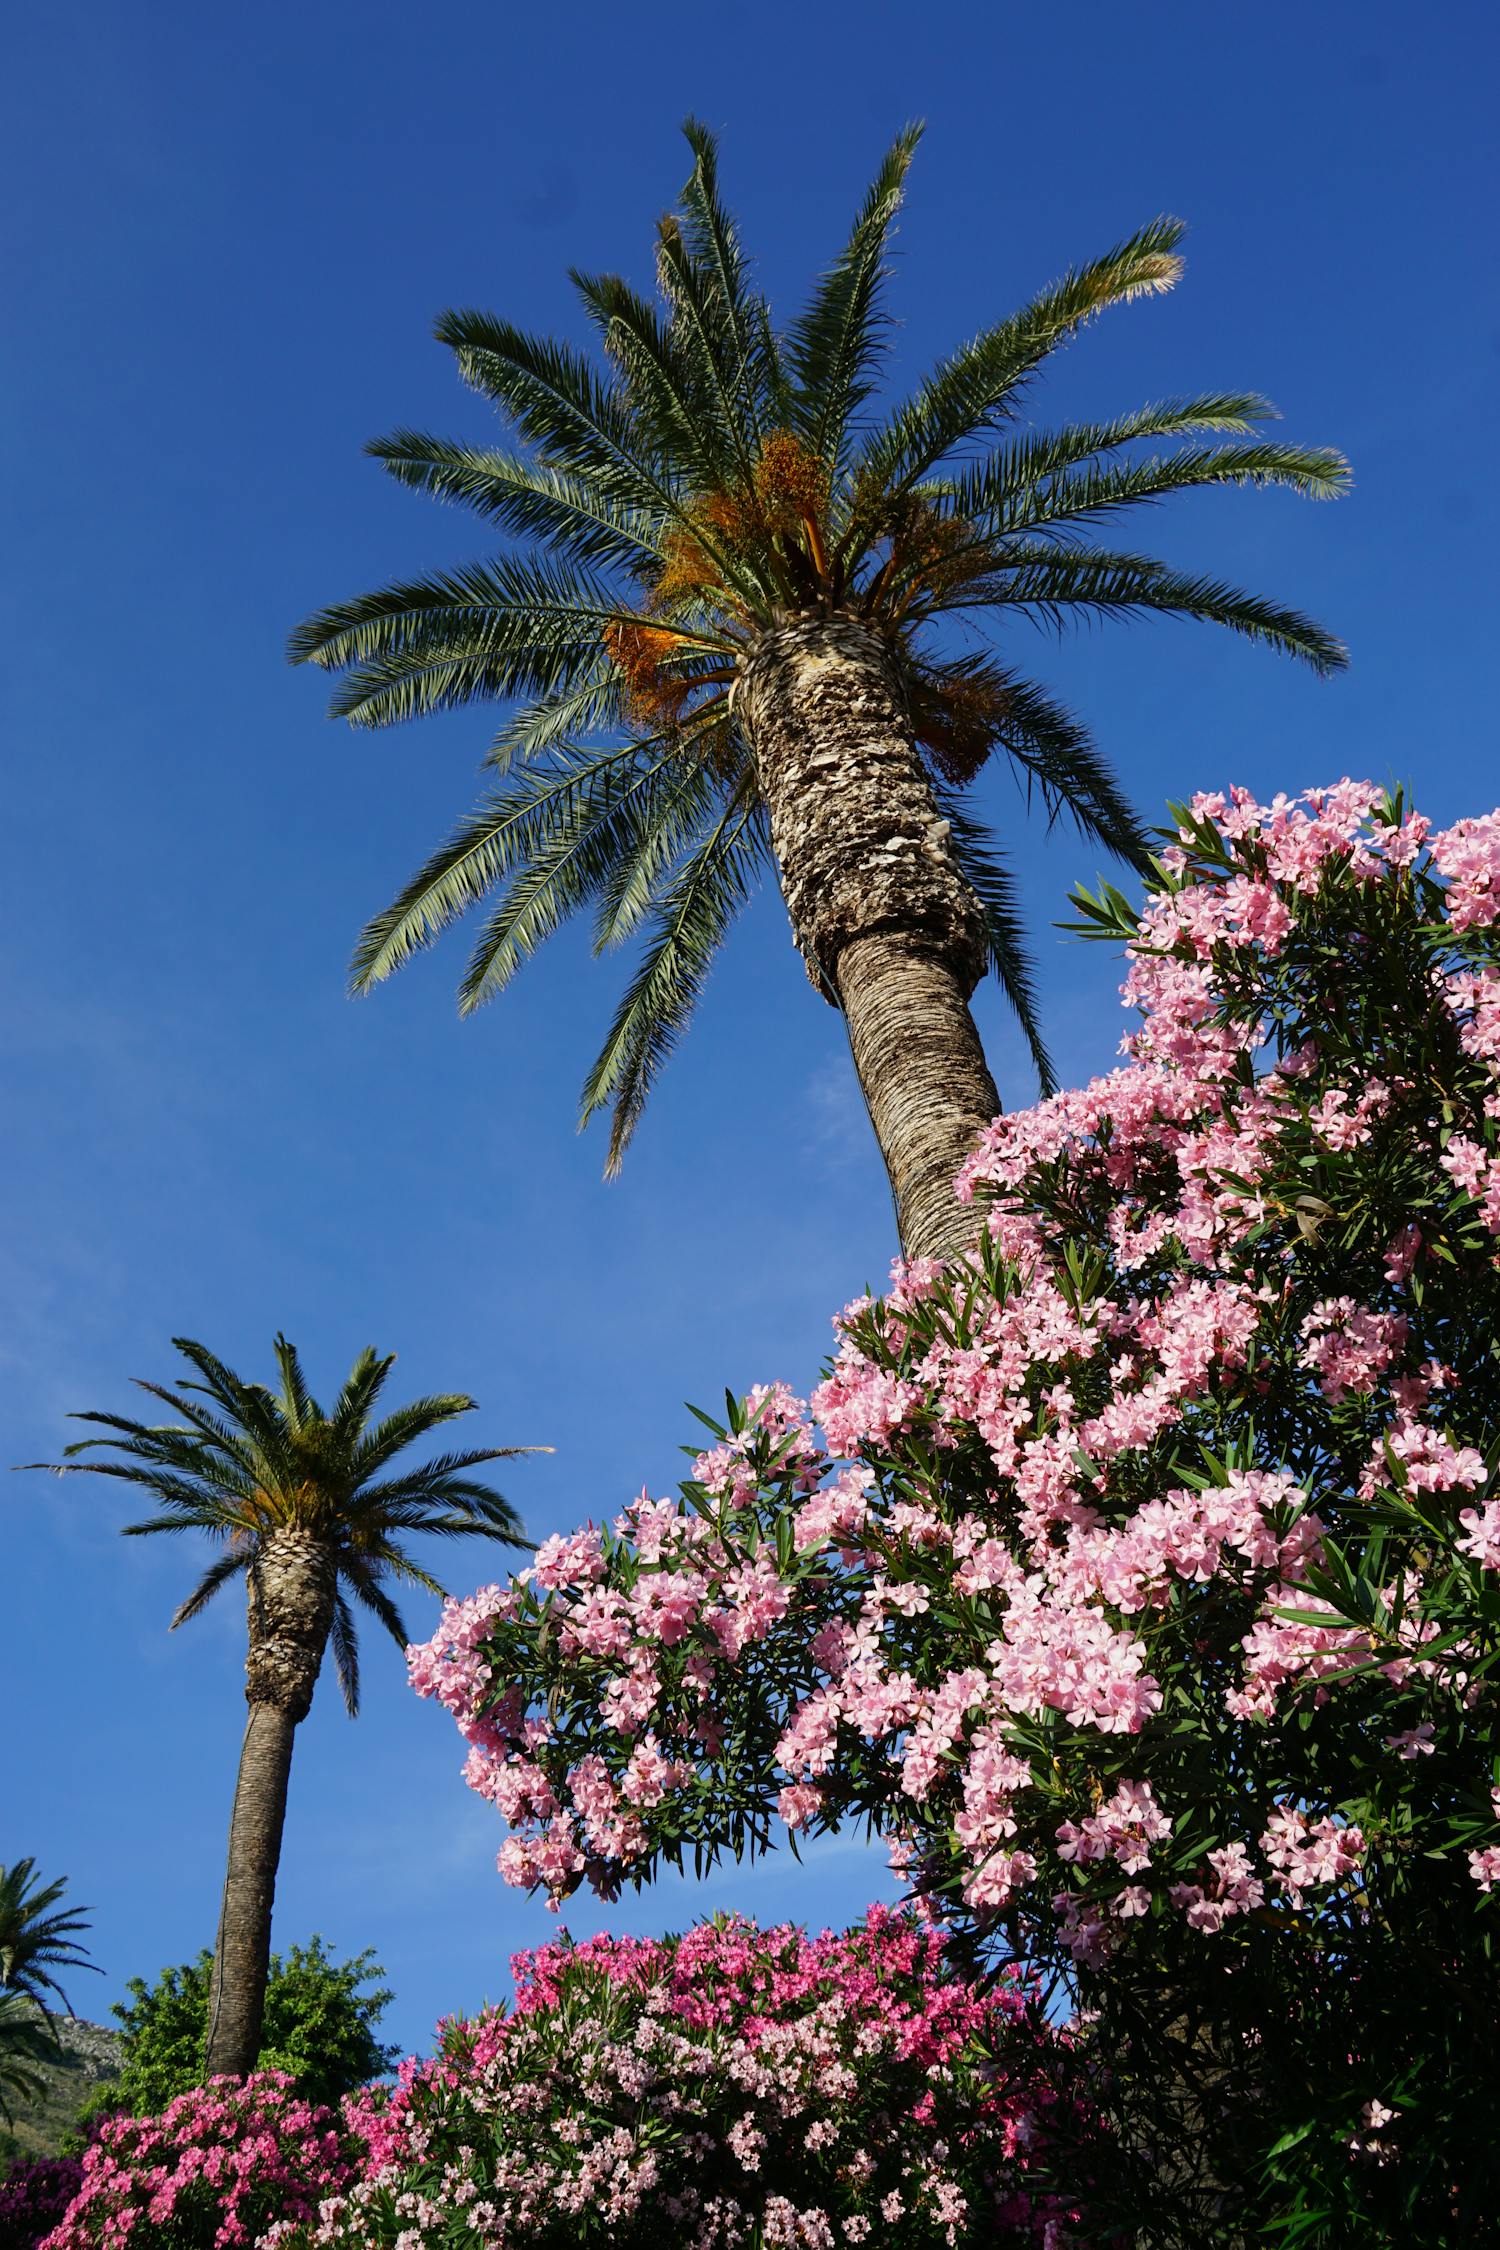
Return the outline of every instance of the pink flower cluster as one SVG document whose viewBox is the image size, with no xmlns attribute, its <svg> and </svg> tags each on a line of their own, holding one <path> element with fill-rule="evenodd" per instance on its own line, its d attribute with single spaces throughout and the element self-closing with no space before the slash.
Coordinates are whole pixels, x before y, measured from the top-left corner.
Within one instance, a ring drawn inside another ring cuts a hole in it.
<svg viewBox="0 0 1500 2250">
<path fill-rule="evenodd" d="M 917 1884 L 983 1923 L 1021 1915 L 1085 1962 L 1152 1922 L 1216 1934 L 1277 1896 L 1279 1913 L 1339 1914 L 1376 1843 L 1349 1808 L 1443 1764 L 1420 1726 L 1460 1732 L 1481 1693 L 1468 1644 L 1428 1607 L 1449 1563 L 1500 1570 L 1500 1504 L 1478 1436 L 1500 1409 L 1473 1302 L 1495 1302 L 1500 1215 L 1500 815 L 1438 834 L 1368 785 L 1348 782 L 1262 806 L 1242 791 L 1194 799 L 1128 945 L 1127 1001 L 1141 1014 L 1123 1069 L 991 1125 L 958 1182 L 986 1236 L 958 1267 L 898 1266 L 887 1297 L 845 1309 L 835 1363 L 805 1408 L 783 1388 L 754 1393 L 679 1501 L 641 1497 L 606 1531 L 550 1542 L 511 1591 L 451 1606 L 412 1678 L 453 1710 L 472 1746 L 466 1775 L 516 1829 L 500 1855 L 506 1879 L 563 1895 L 583 1878 L 606 1892 L 690 1835 L 746 1839 L 773 1807 L 799 1830 L 870 1816 L 896 1840 Z M 1242 1731 L 1213 1840 L 1195 1841 L 1191 1727 L 1219 1736 L 1228 1721 Z M 1305 1765 L 1293 1719 L 1344 1694 L 1381 1699 L 1324 1775 Z M 1377 1510 L 1406 1528 L 1389 1578 L 1339 1609 Z M 747 1783 L 745 1709 L 775 1752 Z M 1476 1883 L 1500 1866 L 1477 1850 Z"/>
<path fill-rule="evenodd" d="M 117 2250 L 128 2243 L 199 2242 L 218 2250 L 257 2243 L 276 2220 L 294 2222 L 315 2217 L 321 2201 L 342 2191 L 353 2177 L 346 2146 L 333 2113 L 300 2098 L 286 2073 L 262 2070 L 243 2081 L 220 2078 L 176 2098 L 158 2118 L 113 2118 L 100 2125 L 84 2155 L 81 2185 L 63 2218 L 38 2250 Z"/>
<path fill-rule="evenodd" d="M 877 2239 L 901 2217 L 904 2241 L 937 2248 L 977 2239 L 1056 2250 L 1077 2240 L 1057 2199 L 1027 2181 L 1056 2121 L 1077 2141 L 1090 2121 L 1057 2087 L 1068 2044 L 1035 2020 L 1021 1985 L 968 1986 L 946 1964 L 941 1936 L 912 1918 L 874 1909 L 861 1929 L 813 1937 L 791 1926 L 763 1931 L 738 1917 L 701 1925 L 679 1939 L 563 1941 L 515 1959 L 515 2008 L 445 2027 L 437 2056 L 345 2105 L 368 2154 L 359 2179 L 324 2202 L 314 2221 L 277 2227 L 268 2244 L 410 2250 L 419 2243 L 550 2245 L 573 2238 L 636 2250 L 670 2239 L 687 2250 L 748 2250 L 751 2243 L 827 2247 Z"/>
</svg>

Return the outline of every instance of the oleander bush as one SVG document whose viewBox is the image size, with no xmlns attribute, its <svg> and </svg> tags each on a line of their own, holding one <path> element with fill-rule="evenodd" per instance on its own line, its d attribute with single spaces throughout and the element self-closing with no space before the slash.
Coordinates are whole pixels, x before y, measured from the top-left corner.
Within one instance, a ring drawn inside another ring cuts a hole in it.
<svg viewBox="0 0 1500 2250">
<path fill-rule="evenodd" d="M 918 1898 L 988 1959 L 1027 1962 L 1075 2012 L 1132 2156 L 1155 2176 L 1118 2215 L 1142 2242 L 1467 2243 L 1485 2238 L 1498 2188 L 1495 1889 L 1500 1880 L 1500 813 L 1435 832 L 1398 797 L 1348 782 L 1263 806 L 1240 790 L 1179 809 L 1142 911 L 1111 891 L 1078 899 L 1082 928 L 1124 944 L 1135 1024 L 1120 1069 L 991 1127 L 963 1175 L 977 1240 L 967 1259 L 897 1268 L 888 1292 L 839 1316 L 837 1356 L 807 1407 L 778 1385 L 733 1405 L 681 1491 L 546 1544 L 515 1582 L 449 1605 L 433 1642 L 410 1653 L 413 1684 L 451 1709 L 468 1743 L 466 1777 L 512 1827 L 499 1858 L 506 1879 L 560 1896 L 767 1844 L 777 1819 L 804 1835 L 864 1822 L 886 1835 Z"/>
<path fill-rule="evenodd" d="M 304 2099 L 287 2073 L 262 2070 L 241 2081 L 220 2077 L 173 2099 L 159 2117 L 101 2119 L 82 2157 L 79 2189 L 55 2228 L 43 2238 L 43 2250 L 111 2250 L 126 2244 L 147 2250 L 233 2250 L 254 2244 L 274 2225 L 316 2215 L 320 2202 L 349 2183 L 355 2146 L 333 2111 Z"/>
<path fill-rule="evenodd" d="M 60 2222 L 82 2183 L 82 2164 L 77 2158 L 61 2157 L 19 2158 L 0 2179 L 0 2250 L 32 2250 Z"/>
<path fill-rule="evenodd" d="M 714 2250 L 899 2242 L 911 2245 L 1058 2245 L 1079 2240 L 1051 2180 L 1060 2153 L 1076 2177 L 1100 2159 L 1085 2106 L 1062 2086 L 1070 2074 L 1067 2040 L 1038 2020 L 1031 1997 L 1013 1977 L 978 1989 L 950 1967 L 942 1934 L 911 1915 L 873 1909 L 862 1928 L 818 1937 L 732 1918 L 698 1926 L 679 1939 L 565 1941 L 517 1958 L 515 2007 L 446 2026 L 432 2061 L 404 2065 L 394 2086 L 351 2098 L 344 2110 L 366 2148 L 358 2181 L 325 2204 L 319 2222 L 275 2229 L 267 2244 L 475 2250 L 492 2245 L 565 2250 L 584 2244 Z"/>
</svg>

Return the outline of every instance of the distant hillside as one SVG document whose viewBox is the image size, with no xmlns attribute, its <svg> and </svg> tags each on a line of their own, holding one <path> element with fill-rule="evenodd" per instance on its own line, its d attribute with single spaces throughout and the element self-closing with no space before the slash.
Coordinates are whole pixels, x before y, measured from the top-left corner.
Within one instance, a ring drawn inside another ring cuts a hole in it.
<svg viewBox="0 0 1500 2250">
<path fill-rule="evenodd" d="M 17 2156 L 52 2155 L 84 2104 L 119 2075 L 122 2033 L 82 2020 L 59 2015 L 50 2018 L 62 2052 L 34 2066 L 47 2085 L 42 2100 L 26 2108 L 17 2103 L 15 2116 L 8 2122 L 0 2117 L 0 2168 Z"/>
</svg>

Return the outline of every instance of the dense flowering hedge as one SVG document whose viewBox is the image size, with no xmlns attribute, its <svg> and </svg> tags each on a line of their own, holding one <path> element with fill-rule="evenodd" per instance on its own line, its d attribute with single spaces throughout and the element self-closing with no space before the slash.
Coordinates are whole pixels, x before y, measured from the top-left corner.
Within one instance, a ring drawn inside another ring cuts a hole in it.
<svg viewBox="0 0 1500 2250">
<path fill-rule="evenodd" d="M 976 1201 L 976 1251 L 953 1269 L 911 1265 L 838 1319 L 838 1356 L 807 1409 L 781 1386 L 751 1393 L 675 1499 L 639 1498 L 609 1525 L 548 1541 L 516 1583 L 449 1605 L 433 1642 L 410 1653 L 413 1684 L 451 1709 L 469 1744 L 466 1778 L 511 1824 L 501 1872 L 560 1897 L 585 1878 L 605 1893 L 657 1864 L 863 1819 L 885 1832 L 920 1893 L 971 1932 L 1061 1970 L 1103 2014 L 1119 2068 L 1178 2089 L 1176 2125 L 1214 2146 L 1211 2175 L 1338 2240 L 1338 2227 L 1463 2225 L 1484 2199 L 1498 1988 L 1490 1945 L 1500 1868 L 1500 1484 L 1500 813 L 1435 834 L 1399 800 L 1347 781 L 1294 802 L 1207 795 L 1183 810 L 1141 914 L 1112 891 L 1080 901 L 1086 927 L 1127 947 L 1126 1002 L 1139 1013 L 1122 1069 L 991 1127 L 961 1184 Z"/>
<path fill-rule="evenodd" d="M 22 2158 L 11 2165 L 0 2182 L 0 2250 L 32 2250 L 57 2225 L 80 2188 L 82 2177 L 82 2164 L 73 2157 Z"/>
<path fill-rule="evenodd" d="M 1044 2182 L 1050 2149 L 1065 2144 L 1077 2168 L 1082 2113 L 1055 2090 L 1065 2043 L 1036 2024 L 1014 1982 L 976 1991 L 947 1968 L 941 1936 L 913 1919 L 873 1909 L 865 1927 L 838 1936 L 724 1920 L 663 1941 L 598 1938 L 576 1948 L 564 1942 L 516 1959 L 515 2009 L 447 2026 L 434 2059 L 403 2066 L 396 2087 L 349 2098 L 344 2112 L 369 2151 L 358 2183 L 325 2203 L 317 2224 L 273 2229 L 266 2247 L 381 2245 L 381 2250 L 502 2245 L 564 2250 L 588 2243 L 695 2250 L 828 2250 L 851 2243 L 1059 2245 L 1079 2240 Z"/>
<path fill-rule="evenodd" d="M 299 2097 L 288 2074 L 263 2070 L 240 2082 L 221 2077 L 174 2099 L 158 2117 L 104 2119 L 84 2153 L 77 2193 L 55 2229 L 44 2237 L 43 2250 L 112 2250 L 129 2243 L 137 2250 L 218 2250 L 253 2244 L 276 2222 L 315 2215 L 321 2200 L 347 2184 L 351 2176 L 350 2146 L 334 2114 Z"/>
</svg>

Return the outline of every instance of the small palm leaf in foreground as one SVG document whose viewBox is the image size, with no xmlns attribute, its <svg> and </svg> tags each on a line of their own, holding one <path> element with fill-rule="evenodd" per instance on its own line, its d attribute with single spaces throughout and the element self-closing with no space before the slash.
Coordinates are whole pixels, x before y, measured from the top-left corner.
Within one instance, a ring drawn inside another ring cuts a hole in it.
<svg viewBox="0 0 1500 2250">
<path fill-rule="evenodd" d="M 278 1335 L 276 1388 L 245 1381 L 196 1341 L 174 1339 L 194 1376 L 172 1389 L 146 1382 L 139 1387 L 165 1404 L 173 1419 L 156 1425 L 98 1411 L 73 1417 L 107 1432 L 70 1445 L 57 1471 L 102 1474 L 142 1488 L 159 1512 L 123 1528 L 132 1536 L 199 1531 L 219 1550 L 171 1621 L 174 1628 L 198 1613 L 228 1582 L 243 1577 L 248 1595 L 247 1722 L 236 1790 L 210 2008 L 207 2070 L 245 2075 L 259 2051 L 274 1894 L 295 1729 L 308 1712 L 325 1650 L 330 1644 L 346 1706 L 354 1715 L 360 1701 L 356 1609 L 363 1608 L 404 1650 L 408 1634 L 387 1587 L 394 1581 L 441 1595 L 442 1585 L 407 1551 L 410 1535 L 487 1539 L 524 1546 L 519 1519 L 499 1492 L 473 1473 L 488 1463 L 544 1448 L 507 1446 L 441 1454 L 415 1467 L 398 1458 L 442 1426 L 476 1409 L 473 1399 L 455 1393 L 422 1398 L 372 1420 L 395 1359 L 365 1350 L 327 1411 L 311 1396 L 295 1347 Z"/>
<path fill-rule="evenodd" d="M 585 1087 L 583 1114 L 610 1107 L 614 1168 L 738 910 L 773 864 L 813 983 L 845 1014 L 860 1080 L 889 1169 L 907 1251 L 946 1251 L 962 1237 L 950 1182 L 976 1130 L 999 1105 L 966 1003 L 980 977 L 993 968 L 1049 1081 L 1012 874 L 979 813 L 942 810 L 995 763 L 1008 764 L 1051 821 L 1063 815 L 1127 865 L 1143 862 L 1143 834 L 1110 769 L 1077 720 L 1005 652 L 1011 626 L 1164 615 L 1211 621 L 1326 674 L 1346 661 L 1336 640 L 1296 609 L 1101 540 L 1126 513 L 1203 486 L 1275 486 L 1323 498 L 1347 482 L 1340 456 L 1266 437 L 1267 402 L 1240 390 L 1171 399 L 1098 422 L 1039 432 L 1027 421 L 1032 385 L 1050 355 L 1105 309 L 1169 290 L 1181 273 L 1179 222 L 1158 218 L 956 350 L 906 400 L 880 415 L 888 246 L 918 134 L 904 131 L 887 155 L 839 255 L 791 324 L 777 330 L 719 194 L 714 140 L 689 123 L 693 172 L 656 238 L 656 298 L 611 275 L 573 275 L 601 360 L 474 310 L 448 312 L 437 325 L 464 378 L 499 410 L 506 441 L 481 448 L 402 428 L 369 449 L 400 482 L 473 510 L 507 545 L 490 559 L 406 580 L 317 614 L 293 636 L 292 655 L 343 675 L 332 708 L 358 726 L 380 726 L 476 702 L 506 709 L 491 753 L 499 784 L 363 933 L 354 962 L 355 988 L 370 989 L 471 908 L 487 906 L 460 993 L 465 1010 L 493 996 L 568 917 L 589 909 L 600 950 L 636 940 L 641 958 Z"/>
</svg>

